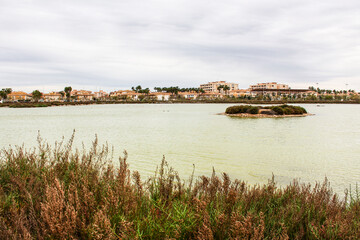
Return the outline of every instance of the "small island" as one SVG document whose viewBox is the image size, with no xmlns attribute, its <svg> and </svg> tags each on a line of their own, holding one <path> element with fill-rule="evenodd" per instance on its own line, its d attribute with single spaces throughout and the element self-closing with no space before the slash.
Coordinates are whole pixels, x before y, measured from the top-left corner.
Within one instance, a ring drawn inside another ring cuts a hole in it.
<svg viewBox="0 0 360 240">
<path fill-rule="evenodd" d="M 288 105 L 284 104 L 285 105 L 269 106 L 261 106 L 243 105 L 233 106 L 226 108 L 225 115 L 238 117 L 249 118 L 268 118 L 291 117 L 298 117 L 312 115 L 307 113 L 307 112 L 303 107 L 297 106 Z"/>
</svg>

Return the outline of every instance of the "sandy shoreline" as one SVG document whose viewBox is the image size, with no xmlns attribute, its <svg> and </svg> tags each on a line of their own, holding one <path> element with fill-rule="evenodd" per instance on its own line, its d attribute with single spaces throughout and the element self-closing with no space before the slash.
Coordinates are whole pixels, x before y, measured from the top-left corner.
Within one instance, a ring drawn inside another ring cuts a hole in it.
<svg viewBox="0 0 360 240">
<path fill-rule="evenodd" d="M 250 114 L 246 113 L 236 114 L 231 114 L 221 113 L 218 115 L 224 115 L 232 117 L 247 118 L 280 118 L 297 117 L 301 117 L 312 116 L 315 114 L 308 114 L 310 113 L 299 115 L 276 115 L 258 114 Z"/>
</svg>

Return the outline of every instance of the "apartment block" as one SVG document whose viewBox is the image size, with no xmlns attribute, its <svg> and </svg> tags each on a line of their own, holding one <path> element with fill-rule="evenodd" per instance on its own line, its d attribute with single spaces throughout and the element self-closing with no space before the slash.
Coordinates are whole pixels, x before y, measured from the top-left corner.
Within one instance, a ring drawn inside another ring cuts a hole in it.
<svg viewBox="0 0 360 240">
<path fill-rule="evenodd" d="M 285 84 L 279 84 L 276 82 L 271 82 L 267 83 L 259 83 L 255 85 L 251 85 L 250 88 L 250 90 L 269 89 L 289 89 L 289 86 Z"/>
<path fill-rule="evenodd" d="M 222 85 L 223 86 L 228 86 L 230 91 L 234 90 L 238 90 L 238 84 L 234 83 L 229 83 L 225 81 L 217 81 L 215 82 L 210 82 L 206 84 L 201 84 L 200 87 L 202 89 L 206 92 L 219 92 L 218 87 Z"/>
</svg>

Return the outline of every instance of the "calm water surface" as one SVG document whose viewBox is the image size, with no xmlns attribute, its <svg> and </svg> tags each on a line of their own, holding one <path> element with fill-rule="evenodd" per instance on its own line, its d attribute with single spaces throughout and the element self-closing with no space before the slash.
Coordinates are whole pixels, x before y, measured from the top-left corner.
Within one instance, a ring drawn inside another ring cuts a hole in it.
<svg viewBox="0 0 360 240">
<path fill-rule="evenodd" d="M 164 155 L 169 163 L 183 177 L 187 177 L 192 173 L 193 163 L 196 167 L 195 175 L 210 175 L 213 166 L 217 172 L 228 172 L 232 178 L 243 179 L 250 183 L 265 183 L 274 173 L 276 181 L 280 184 L 288 184 L 294 177 L 306 182 L 324 181 L 325 176 L 329 179 L 334 190 L 340 194 L 347 188 L 360 180 L 360 105 L 301 105 L 316 116 L 296 118 L 272 119 L 239 119 L 216 114 L 224 111 L 229 104 L 144 104 L 140 105 L 97 105 L 23 109 L 0 108 L 0 130 L 3 136 L 0 140 L 0 148 L 23 144 L 27 147 L 36 146 L 36 140 L 39 130 L 42 137 L 52 144 L 63 136 L 68 139 L 75 128 L 76 132 L 75 145 L 79 146 L 83 143 L 89 147 L 97 133 L 100 143 L 107 142 L 115 147 L 115 156 L 120 156 L 125 149 L 129 155 L 128 160 L 132 170 L 137 170 L 144 175 L 152 175 Z"/>
</svg>

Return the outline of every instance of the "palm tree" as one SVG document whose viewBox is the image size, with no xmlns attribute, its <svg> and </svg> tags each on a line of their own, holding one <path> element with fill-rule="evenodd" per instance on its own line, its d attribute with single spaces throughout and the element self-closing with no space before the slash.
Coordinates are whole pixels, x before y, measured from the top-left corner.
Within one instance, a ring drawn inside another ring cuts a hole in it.
<svg viewBox="0 0 360 240">
<path fill-rule="evenodd" d="M 224 85 L 219 85 L 217 88 L 217 89 L 220 93 L 221 89 L 225 88 L 224 87 Z"/>
<path fill-rule="evenodd" d="M 12 89 L 10 88 L 2 88 L 4 89 L 0 90 L 0 95 L 1 99 L 7 99 L 7 95 L 11 93 L 12 91 Z"/>
<path fill-rule="evenodd" d="M 72 88 L 70 85 L 69 87 L 65 87 L 64 90 L 67 100 L 68 102 L 70 100 Z"/>
<path fill-rule="evenodd" d="M 225 92 L 226 95 L 228 92 L 229 89 L 230 91 L 230 87 L 227 85 L 226 84 L 223 88 L 223 89 Z"/>
<path fill-rule="evenodd" d="M 59 94 L 61 94 L 62 98 L 63 99 L 65 95 L 65 92 L 64 91 L 60 91 Z"/>
<path fill-rule="evenodd" d="M 160 87 L 154 87 L 154 90 L 157 92 L 162 92 L 162 88 Z"/>
<path fill-rule="evenodd" d="M 38 90 L 34 90 L 32 93 L 32 97 L 35 102 L 38 102 L 39 98 L 40 100 L 42 96 L 42 93 Z"/>
</svg>

